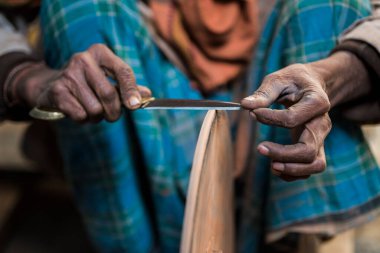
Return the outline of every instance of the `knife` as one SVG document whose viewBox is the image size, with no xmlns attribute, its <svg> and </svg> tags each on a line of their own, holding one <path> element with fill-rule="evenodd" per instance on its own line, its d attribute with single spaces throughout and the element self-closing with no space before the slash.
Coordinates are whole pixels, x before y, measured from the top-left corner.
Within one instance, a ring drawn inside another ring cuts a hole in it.
<svg viewBox="0 0 380 253">
<path fill-rule="evenodd" d="M 150 98 L 143 98 L 139 109 L 148 110 L 171 110 L 175 109 L 180 110 L 238 110 L 242 109 L 240 103 L 219 101 L 211 100 L 200 100 L 178 99 L 156 99 L 152 97 Z M 56 109 L 50 108 L 43 108 L 35 107 L 30 111 L 29 115 L 36 119 L 44 120 L 53 121 L 65 118 L 64 114 Z"/>
</svg>

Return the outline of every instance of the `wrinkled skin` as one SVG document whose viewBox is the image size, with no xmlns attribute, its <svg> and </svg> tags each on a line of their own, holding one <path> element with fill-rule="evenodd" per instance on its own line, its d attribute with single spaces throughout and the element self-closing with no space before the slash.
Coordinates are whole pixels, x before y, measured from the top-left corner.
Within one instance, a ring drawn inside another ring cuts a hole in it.
<svg viewBox="0 0 380 253">
<path fill-rule="evenodd" d="M 137 86 L 132 69 L 104 45 L 96 44 L 84 52 L 76 54 L 72 57 L 64 69 L 58 71 L 50 69 L 45 64 L 38 64 L 22 71 L 13 83 L 16 87 L 14 97 L 23 103 L 31 107 L 36 106 L 55 108 L 61 111 L 76 122 L 97 122 L 103 119 L 112 122 L 117 120 L 121 114 L 121 104 L 130 109 L 135 109 L 139 107 L 141 102 L 141 98 L 152 96 L 149 89 L 141 86 Z M 117 86 L 112 85 L 109 81 L 105 73 L 114 78 L 117 82 Z"/>
<path fill-rule="evenodd" d="M 326 160 L 324 150 L 324 141 L 331 129 L 331 122 L 328 113 L 331 108 L 337 106 L 342 106 L 343 114 L 352 118 L 356 115 L 361 115 L 359 111 L 363 105 L 358 106 L 348 105 L 353 101 L 368 96 L 371 91 L 371 85 L 368 73 L 360 60 L 350 53 L 338 52 L 323 60 L 309 64 L 295 64 L 267 76 L 257 91 L 252 95 L 242 100 L 242 106 L 250 111 L 252 117 L 262 123 L 291 129 L 294 145 L 282 145 L 271 142 L 260 143 L 257 148 L 259 153 L 271 159 L 272 163 L 271 168 L 273 173 L 287 181 L 309 178 L 310 175 L 324 171 L 326 167 Z M 274 110 L 267 108 L 275 102 L 284 105 L 286 109 L 282 110 Z M 359 113 L 352 113 L 355 109 Z M 361 119 L 357 116 L 357 121 Z"/>
<path fill-rule="evenodd" d="M 260 87 L 252 96 L 245 98 L 242 102 L 243 107 L 251 110 L 251 115 L 259 121 L 265 124 L 273 125 L 292 129 L 292 136 L 295 142 L 295 145 L 282 145 L 271 142 L 264 142 L 258 145 L 258 150 L 261 154 L 269 157 L 272 161 L 272 172 L 287 181 L 308 178 L 311 174 L 318 173 L 324 170 L 326 165 L 323 142 L 331 128 L 331 122 L 327 113 L 330 109 L 330 105 L 328 97 L 324 89 L 326 84 L 314 73 L 304 65 L 293 65 L 289 67 L 274 73 L 266 77 Z M 285 105 L 286 109 L 282 110 L 274 110 L 267 108 L 275 102 Z"/>
</svg>

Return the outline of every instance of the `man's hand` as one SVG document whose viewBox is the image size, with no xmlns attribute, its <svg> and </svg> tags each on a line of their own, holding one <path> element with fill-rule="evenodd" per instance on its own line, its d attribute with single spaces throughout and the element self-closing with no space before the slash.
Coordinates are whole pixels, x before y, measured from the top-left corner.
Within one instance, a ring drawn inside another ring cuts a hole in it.
<svg viewBox="0 0 380 253">
<path fill-rule="evenodd" d="M 136 85 L 136 81 L 132 69 L 104 45 L 98 44 L 91 47 L 86 51 L 74 55 L 63 70 L 57 71 L 49 69 L 43 64 L 39 67 L 24 71 L 18 79 L 21 85 L 16 83 L 16 93 L 23 102 L 32 107 L 37 106 L 55 108 L 61 111 L 72 119 L 79 122 L 97 122 L 104 118 L 108 121 L 115 121 L 121 116 L 121 104 L 130 109 L 135 109 L 139 107 L 141 102 L 141 98 L 151 96 L 150 89 Z M 105 73 L 107 73 L 117 81 L 117 87 L 111 85 Z"/>
<path fill-rule="evenodd" d="M 268 142 L 261 143 L 258 147 L 259 152 L 272 160 L 272 172 L 286 180 L 293 180 L 307 178 L 312 174 L 322 172 L 326 166 L 323 143 L 331 128 L 331 122 L 327 113 L 331 108 L 339 105 L 343 117 L 360 122 L 379 122 L 380 118 L 378 97 L 373 100 L 369 99 L 373 91 L 369 73 L 362 61 L 353 54 L 344 51 L 340 51 L 322 60 L 307 64 L 295 64 L 274 73 L 266 77 L 260 88 L 251 96 L 243 99 L 242 106 L 251 111 L 251 115 L 259 121 L 263 123 L 292 129 L 292 133 L 295 144 L 291 145 L 284 145 Z M 266 108 L 275 102 L 285 105 L 286 109 L 282 110 L 273 110 Z M 371 112 L 365 111 L 370 109 L 376 110 Z"/>
<path fill-rule="evenodd" d="M 272 172 L 285 180 L 290 181 L 308 178 L 311 174 L 320 173 L 325 169 L 326 163 L 324 149 L 324 140 L 331 129 L 331 123 L 328 113 L 330 106 L 329 99 L 325 91 L 326 85 L 321 75 L 320 75 L 307 65 L 295 64 L 272 74 L 266 77 L 258 90 L 252 95 L 242 100 L 242 106 L 251 111 L 251 115 L 259 121 L 263 123 L 292 129 L 292 133 L 295 144 L 291 145 L 282 145 L 270 142 L 259 143 L 258 150 L 261 154 L 269 157 L 272 161 Z M 287 107 L 283 110 L 272 110 L 267 107 L 276 102 Z"/>
</svg>

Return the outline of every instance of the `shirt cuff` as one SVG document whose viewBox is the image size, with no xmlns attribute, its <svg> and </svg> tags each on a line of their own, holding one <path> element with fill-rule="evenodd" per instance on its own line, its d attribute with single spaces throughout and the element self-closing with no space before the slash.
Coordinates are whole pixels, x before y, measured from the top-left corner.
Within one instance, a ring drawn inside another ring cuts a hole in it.
<svg viewBox="0 0 380 253">
<path fill-rule="evenodd" d="M 369 72 L 373 88 L 376 92 L 376 94 L 380 94 L 380 53 L 374 47 L 367 43 L 362 41 L 354 40 L 345 40 L 334 49 L 332 53 L 340 51 L 347 51 L 353 54 L 361 60 L 366 67 Z"/>
<path fill-rule="evenodd" d="M 380 53 L 380 16 L 371 16 L 358 21 L 355 23 L 342 34 L 339 40 L 339 43 L 344 43 L 345 41 L 354 40 L 361 41 L 372 46 L 376 50 Z"/>
</svg>

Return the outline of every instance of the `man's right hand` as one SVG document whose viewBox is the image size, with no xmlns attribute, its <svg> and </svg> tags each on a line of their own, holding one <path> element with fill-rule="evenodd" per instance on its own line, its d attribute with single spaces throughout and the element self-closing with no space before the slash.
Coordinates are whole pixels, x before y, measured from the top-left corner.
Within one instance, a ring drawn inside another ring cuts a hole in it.
<svg viewBox="0 0 380 253">
<path fill-rule="evenodd" d="M 140 107 L 142 97 L 151 97 L 151 92 L 148 88 L 136 85 L 135 75 L 129 65 L 124 62 L 105 46 L 101 44 L 97 44 L 90 47 L 87 51 L 76 54 L 72 57 L 65 68 L 61 70 L 55 70 L 49 69 L 45 64 L 39 64 L 39 66 L 21 71 L 20 75 L 14 79 L 15 93 L 19 100 L 31 107 L 37 106 L 57 109 L 75 121 L 82 122 L 97 122 L 103 119 L 111 122 L 117 120 L 121 114 L 121 104 L 130 109 L 136 109 Z M 107 73 L 117 81 L 116 87 L 110 83 L 105 73 Z"/>
</svg>

